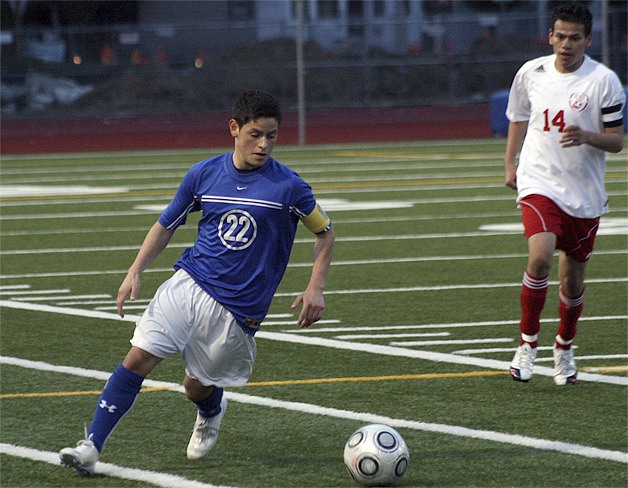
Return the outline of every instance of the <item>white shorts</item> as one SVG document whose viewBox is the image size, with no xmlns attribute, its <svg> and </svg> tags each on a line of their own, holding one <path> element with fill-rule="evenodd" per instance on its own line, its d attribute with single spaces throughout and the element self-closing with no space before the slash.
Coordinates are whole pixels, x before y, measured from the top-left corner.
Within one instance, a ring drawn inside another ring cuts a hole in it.
<svg viewBox="0 0 628 488">
<path fill-rule="evenodd" d="M 246 334 L 238 324 L 231 313 L 200 288 L 187 272 L 180 269 L 169 279 L 161 285 L 137 324 L 131 344 L 160 358 L 167 358 L 180 351 L 186 367 L 186 374 L 206 386 L 215 385 L 220 387 L 245 385 L 251 375 L 256 354 L 256 344 L 254 338 Z"/>
</svg>

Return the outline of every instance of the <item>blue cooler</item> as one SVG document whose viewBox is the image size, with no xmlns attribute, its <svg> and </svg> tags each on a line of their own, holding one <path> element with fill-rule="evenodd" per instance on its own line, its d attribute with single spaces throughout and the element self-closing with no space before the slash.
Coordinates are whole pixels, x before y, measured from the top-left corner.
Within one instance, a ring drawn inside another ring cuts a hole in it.
<svg viewBox="0 0 628 488">
<path fill-rule="evenodd" d="M 490 125 L 492 133 L 496 136 L 507 136 L 509 122 L 505 114 L 508 101 L 509 90 L 503 90 L 492 93 L 490 101 Z"/>
</svg>

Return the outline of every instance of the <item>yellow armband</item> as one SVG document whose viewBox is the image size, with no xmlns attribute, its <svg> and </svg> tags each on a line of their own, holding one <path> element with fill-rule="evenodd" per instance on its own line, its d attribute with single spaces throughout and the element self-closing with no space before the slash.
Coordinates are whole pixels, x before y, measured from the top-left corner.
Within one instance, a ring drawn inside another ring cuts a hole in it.
<svg viewBox="0 0 628 488">
<path fill-rule="evenodd" d="M 331 221 L 325 213 L 318 204 L 317 204 L 310 214 L 306 216 L 301 219 L 305 226 L 312 232 L 316 234 L 322 233 L 328 230 L 331 226 Z"/>
</svg>

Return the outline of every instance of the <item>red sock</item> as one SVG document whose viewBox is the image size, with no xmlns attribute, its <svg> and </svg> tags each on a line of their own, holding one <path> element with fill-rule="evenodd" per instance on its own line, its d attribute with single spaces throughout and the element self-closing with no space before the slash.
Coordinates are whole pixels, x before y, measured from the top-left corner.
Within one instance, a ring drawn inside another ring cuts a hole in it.
<svg viewBox="0 0 628 488">
<path fill-rule="evenodd" d="M 548 284 L 548 277 L 540 278 L 534 278 L 524 271 L 520 300 L 522 312 L 521 320 L 519 326 L 521 333 L 529 336 L 533 336 L 537 335 L 540 329 L 540 316 L 545 304 Z M 533 347 L 537 347 L 536 340 L 530 344 Z"/>
<path fill-rule="evenodd" d="M 559 316 L 560 320 L 558 330 L 558 334 L 563 341 L 568 344 L 562 344 L 557 341 L 555 346 L 565 349 L 570 349 L 571 343 L 576 336 L 577 328 L 577 322 L 582 312 L 583 306 L 584 291 L 578 296 L 571 298 L 566 295 L 560 287 L 559 294 Z"/>
</svg>

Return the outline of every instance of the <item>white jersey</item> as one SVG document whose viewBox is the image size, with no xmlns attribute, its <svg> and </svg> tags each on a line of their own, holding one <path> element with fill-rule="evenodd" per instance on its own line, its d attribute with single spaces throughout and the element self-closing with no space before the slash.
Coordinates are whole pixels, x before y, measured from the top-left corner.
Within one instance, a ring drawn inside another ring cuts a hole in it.
<svg viewBox="0 0 628 488">
<path fill-rule="evenodd" d="M 551 199 L 569 215 L 580 218 L 596 218 L 608 211 L 608 203 L 604 185 L 605 163 L 605 152 L 588 145 L 565 148 L 559 144 L 564 128 L 571 125 L 578 125 L 582 130 L 602 133 L 605 127 L 615 127 L 623 124 L 622 109 L 626 99 L 620 80 L 614 72 L 587 56 L 579 69 L 573 73 L 563 74 L 555 69 L 555 54 L 532 60 L 524 64 L 516 74 L 510 91 L 506 115 L 511 122 L 528 121 L 528 128 L 520 154 L 517 175 L 518 200 L 529 194 L 541 194 Z"/>
</svg>

